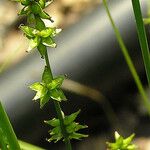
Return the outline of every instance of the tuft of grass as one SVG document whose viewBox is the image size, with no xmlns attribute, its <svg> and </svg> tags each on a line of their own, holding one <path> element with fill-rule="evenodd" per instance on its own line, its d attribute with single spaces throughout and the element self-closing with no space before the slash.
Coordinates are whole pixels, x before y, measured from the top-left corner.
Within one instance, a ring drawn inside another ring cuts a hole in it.
<svg viewBox="0 0 150 150">
<path fill-rule="evenodd" d="M 142 99 L 143 104 L 147 110 L 148 114 L 150 115 L 150 102 L 147 95 L 141 82 L 137 72 L 130 56 L 128 52 L 128 50 L 125 45 L 120 33 L 114 22 L 114 21 L 111 15 L 108 7 L 107 0 L 103 0 L 103 3 L 105 8 L 111 24 L 116 36 L 118 42 L 121 49 L 123 55 L 127 64 L 132 75 L 137 87 L 142 98 L 141 101 Z"/>
</svg>

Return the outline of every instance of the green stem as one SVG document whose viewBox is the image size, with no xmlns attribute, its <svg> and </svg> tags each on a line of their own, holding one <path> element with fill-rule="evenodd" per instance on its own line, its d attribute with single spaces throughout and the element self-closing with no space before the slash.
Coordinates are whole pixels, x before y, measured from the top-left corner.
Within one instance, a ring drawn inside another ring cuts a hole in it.
<svg viewBox="0 0 150 150">
<path fill-rule="evenodd" d="M 64 123 L 63 114 L 62 116 L 61 108 L 59 102 L 55 101 L 54 100 L 54 104 L 57 112 L 57 115 L 60 121 L 61 130 L 64 136 L 66 147 L 67 150 L 71 150 L 72 149 L 71 146 L 70 139 L 68 137 Z"/>
<path fill-rule="evenodd" d="M 49 59 L 48 54 L 46 49 L 45 56 L 45 58 L 46 64 L 50 71 L 50 75 L 53 79 L 53 76 L 51 68 L 49 61 Z"/>
<path fill-rule="evenodd" d="M 108 8 L 107 1 L 105 0 L 103 0 L 103 3 L 105 7 L 107 14 L 109 18 L 114 31 L 116 35 L 116 37 L 118 41 L 120 47 L 125 59 L 131 73 L 133 77 L 135 82 L 140 94 L 141 94 L 143 104 L 147 110 L 149 115 L 150 115 L 150 103 L 148 98 L 146 94 L 142 84 L 137 73 L 133 63 L 126 47 L 121 36 L 119 31 L 116 26 L 113 20 Z"/>
<path fill-rule="evenodd" d="M 58 118 L 60 122 L 61 129 L 64 139 L 66 147 L 66 150 L 72 150 L 72 149 L 71 145 L 70 140 L 66 131 L 65 124 L 64 126 L 64 121 L 62 113 L 62 110 L 58 101 L 54 101 L 54 105 L 57 113 Z M 47 51 L 46 49 L 45 58 L 46 64 L 50 71 L 50 74 L 53 79 L 53 76 L 50 65 Z"/>
<path fill-rule="evenodd" d="M 148 45 L 147 38 L 144 25 L 141 11 L 140 4 L 139 0 L 132 0 L 132 5 L 134 12 L 136 23 L 137 28 L 138 36 L 140 43 L 142 54 L 145 68 L 148 82 L 148 83 L 150 87 L 150 56 L 149 49 Z"/>
<path fill-rule="evenodd" d="M 19 140 L 18 141 L 21 148 L 21 150 L 46 150 L 44 149 L 39 147 L 26 142 Z"/>
<path fill-rule="evenodd" d="M 17 138 L 13 130 L 12 126 L 6 113 L 0 101 L 0 128 L 1 128 L 3 133 L 6 137 L 8 142 L 9 148 L 9 149 L 14 150 L 21 150 L 17 140 Z"/>
</svg>

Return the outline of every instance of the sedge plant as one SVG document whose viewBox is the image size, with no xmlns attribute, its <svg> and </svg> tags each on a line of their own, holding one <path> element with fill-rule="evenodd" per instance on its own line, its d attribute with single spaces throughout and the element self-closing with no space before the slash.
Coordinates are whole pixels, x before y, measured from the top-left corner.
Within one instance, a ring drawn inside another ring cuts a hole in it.
<svg viewBox="0 0 150 150">
<path fill-rule="evenodd" d="M 80 110 L 67 116 L 63 112 L 61 108 L 61 103 L 68 100 L 61 88 L 61 86 L 66 77 L 63 75 L 59 75 L 54 78 L 50 65 L 47 47 L 55 48 L 56 44 L 54 39 L 57 34 L 62 30 L 55 27 L 47 27 L 44 22 L 45 19 L 49 20 L 53 22 L 52 18 L 43 9 L 48 6 L 53 1 L 39 0 L 14 0 L 20 3 L 23 7 L 19 14 L 26 16 L 27 20 L 27 25 L 20 25 L 20 28 L 29 41 L 29 47 L 27 52 L 29 52 L 36 48 L 41 56 L 41 57 L 45 62 L 45 64 L 40 82 L 36 82 L 29 86 L 36 94 L 33 99 L 35 101 L 39 99 L 40 103 L 40 108 L 43 108 L 49 101 L 53 101 L 54 106 L 56 111 L 57 117 L 47 121 L 43 121 L 47 124 L 50 125 L 52 129 L 49 131 L 50 137 L 46 140 L 50 142 L 52 141 L 56 142 L 60 140 L 64 141 L 66 146 L 66 150 L 71 150 L 72 148 L 70 140 L 72 139 L 76 139 L 78 140 L 88 136 L 88 135 L 78 133 L 77 131 L 88 127 L 85 125 L 81 125 L 75 122 L 75 120 L 80 112 Z M 20 150 L 21 148 L 26 149 L 26 147 L 38 148 L 22 141 L 18 141 L 14 132 L 4 109 L 0 103 L 0 106 L 0 141 L 0 145 L 2 149 L 6 150 L 10 149 L 15 150 Z M 143 86 L 141 82 L 125 45 L 119 31 L 116 26 L 108 9 L 107 0 L 103 0 L 104 5 L 119 44 L 126 61 L 136 84 L 139 91 L 142 97 L 144 106 L 146 107 L 149 114 L 150 114 L 150 103 Z M 137 26 L 138 34 L 141 46 L 148 82 L 150 81 L 150 67 L 149 48 L 148 48 L 146 36 L 143 24 L 139 0 L 136 1 L 132 0 L 132 3 L 134 11 Z M 134 136 L 133 134 L 125 139 L 116 132 L 115 137 L 116 143 L 107 143 L 108 149 L 113 150 L 135 150 L 136 146 L 133 144 L 131 142 Z"/>
<path fill-rule="evenodd" d="M 110 21 L 112 27 L 114 31 L 118 42 L 124 57 L 127 64 L 135 82 L 140 94 L 141 94 L 143 104 L 147 110 L 147 111 L 150 116 L 150 102 L 148 97 L 141 82 L 137 72 L 130 56 L 119 31 L 112 17 L 108 7 L 107 0 L 103 0 L 103 3 L 107 14 Z M 132 5 L 134 13 L 135 19 L 138 35 L 139 40 L 141 48 L 143 59 L 144 64 L 147 78 L 148 84 L 149 86 L 150 84 L 150 59 L 149 48 L 147 40 L 147 38 L 145 30 L 144 23 L 147 24 L 149 20 L 147 18 L 147 20 L 142 18 L 142 14 L 139 0 L 132 0 Z M 112 143 L 107 142 L 107 144 L 108 150 L 136 150 L 138 149 L 137 146 L 131 143 L 133 139 L 134 135 L 134 134 L 126 138 L 125 139 L 116 132 L 115 133 L 115 141 L 116 142 Z"/>
<path fill-rule="evenodd" d="M 112 27 L 114 31 L 118 42 L 121 49 L 121 51 L 124 57 L 130 71 L 132 75 L 139 92 L 142 98 L 142 100 L 141 98 L 143 104 L 146 109 L 148 114 L 150 115 L 150 102 L 148 97 L 143 86 L 138 74 L 136 70 L 132 60 L 129 54 L 127 47 L 126 47 L 121 35 L 112 17 L 108 7 L 107 0 L 103 0 L 103 3 L 107 14 L 110 21 Z M 150 65 L 149 61 L 150 63 L 149 51 L 146 38 L 145 36 L 146 36 L 144 28 L 144 26 L 140 27 L 138 27 L 144 24 L 140 22 L 143 20 L 142 17 L 141 12 L 137 13 L 136 11 L 140 11 L 140 4 L 134 4 L 139 0 L 134 1 L 134 0 L 132 2 L 135 14 L 136 17 L 135 17 L 137 21 L 136 21 L 138 29 L 138 33 L 141 46 L 145 68 L 147 75 L 148 83 L 149 81 L 149 77 Z M 145 41 L 141 38 L 144 37 Z M 140 18 L 141 16 L 141 19 L 138 19 L 138 17 Z M 138 15 L 140 16 L 137 16 Z"/>
<path fill-rule="evenodd" d="M 44 70 L 42 76 L 42 80 L 38 82 L 36 82 L 29 86 L 32 90 L 36 92 L 36 94 L 33 99 L 35 101 L 39 99 L 40 103 L 40 108 L 43 108 L 49 101 L 53 101 L 54 106 L 56 111 L 57 117 L 53 119 L 44 122 L 52 127 L 53 128 L 49 131 L 50 137 L 50 138 L 46 140 L 50 142 L 52 141 L 56 142 L 60 140 L 64 141 L 66 146 L 66 150 L 71 150 L 72 148 L 70 140 L 72 139 L 76 139 L 78 140 L 82 138 L 87 137 L 87 135 L 78 133 L 77 131 L 81 129 L 87 128 L 87 126 L 85 125 L 79 125 L 81 124 L 75 122 L 75 120 L 80 112 L 80 110 L 67 116 L 63 113 L 61 106 L 62 102 L 68 101 L 64 93 L 61 88 L 61 86 L 66 77 L 67 76 L 61 75 L 54 77 L 51 68 L 49 60 L 48 52 L 47 51 L 47 47 L 55 48 L 56 46 L 56 42 L 55 44 L 54 38 L 59 32 L 60 34 L 61 29 L 57 29 L 56 27 L 47 27 L 44 22 L 44 20 L 49 20 L 53 22 L 52 18 L 44 10 L 44 8 L 48 6 L 53 1 L 39 0 L 14 0 L 20 3 L 23 7 L 21 11 L 20 10 L 19 15 L 23 15 L 27 17 L 27 25 L 20 25 L 20 29 L 23 31 L 24 35 L 28 38 L 29 42 L 29 47 L 27 51 L 27 52 L 31 52 L 32 50 L 36 48 L 41 56 L 41 57 L 45 62 Z"/>
</svg>

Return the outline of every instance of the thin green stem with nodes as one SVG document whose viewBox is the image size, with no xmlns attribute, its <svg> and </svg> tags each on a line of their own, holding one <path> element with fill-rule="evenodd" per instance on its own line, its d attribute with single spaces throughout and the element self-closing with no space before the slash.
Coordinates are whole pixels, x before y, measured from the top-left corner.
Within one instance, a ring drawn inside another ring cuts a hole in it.
<svg viewBox="0 0 150 150">
<path fill-rule="evenodd" d="M 150 57 L 149 48 L 147 40 L 147 38 L 144 25 L 143 21 L 142 14 L 140 6 L 140 4 L 139 0 L 132 0 L 132 5 L 134 12 L 134 14 L 136 22 L 137 29 L 139 41 L 140 43 L 142 54 L 145 67 L 147 78 L 149 86 L 150 86 Z"/>
<path fill-rule="evenodd" d="M 103 0 L 103 3 L 105 8 L 110 21 L 114 31 L 120 47 L 123 54 L 126 62 L 133 77 L 137 87 L 141 96 L 143 101 L 142 100 L 143 104 L 147 110 L 147 111 L 150 116 L 150 102 L 142 84 L 137 73 L 134 65 L 131 58 L 125 45 L 119 31 L 114 22 L 111 15 L 109 10 L 108 8 L 107 1 L 105 0 Z"/>
<path fill-rule="evenodd" d="M 40 82 L 36 82 L 29 86 L 32 90 L 36 91 L 36 94 L 33 99 L 35 100 L 40 99 L 40 108 L 43 108 L 46 103 L 50 100 L 52 100 L 54 104 L 56 111 L 58 119 L 54 118 L 52 120 L 44 121 L 47 124 L 53 127 L 53 128 L 49 133 L 51 137 L 48 140 L 49 142 L 54 141 L 56 142 L 62 139 L 65 143 L 66 147 L 66 150 L 72 150 L 71 144 L 70 141 L 72 139 L 80 139 L 88 136 L 88 135 L 81 134 L 76 132 L 81 129 L 87 128 L 87 126 L 85 125 L 79 125 L 81 124 L 75 122 L 75 120 L 80 111 L 75 112 L 68 116 L 65 116 L 60 106 L 60 102 L 67 100 L 66 97 L 61 88 L 61 86 L 65 78 L 66 77 L 62 75 L 55 77 L 53 77 L 52 71 L 50 66 L 48 54 L 47 50 L 47 46 L 48 47 L 56 48 L 56 44 L 54 38 L 61 30 L 54 27 L 47 27 L 43 20 L 43 19 L 47 19 L 51 21 L 52 21 L 50 16 L 44 11 L 44 8 L 51 3 L 51 1 L 39 0 L 41 1 L 33 0 L 34 1 L 26 0 L 15 0 L 21 3 L 24 7 L 23 8 L 20 12 L 19 14 L 21 15 L 25 15 L 27 16 L 28 24 L 27 26 L 23 25 L 20 26 L 20 28 L 24 33 L 29 40 L 29 47 L 27 51 L 29 53 L 32 49 L 37 48 L 42 58 L 44 58 L 46 65 L 44 71 L 42 75 L 42 81 Z"/>
<path fill-rule="evenodd" d="M 0 127 L 4 136 L 5 136 L 8 142 L 8 145 L 9 149 L 14 150 L 21 150 L 16 136 L 14 132 L 11 124 L 5 111 L 0 101 Z"/>
<path fill-rule="evenodd" d="M 66 131 L 66 126 L 65 128 L 64 121 L 62 111 L 62 110 L 58 101 L 54 101 L 54 105 L 57 113 L 57 116 L 60 121 L 61 130 L 64 138 L 64 140 L 66 147 L 67 150 L 72 150 L 72 148 L 70 140 Z M 45 58 L 46 64 L 48 68 L 50 71 L 50 77 L 51 75 L 53 79 L 53 76 L 50 65 L 48 56 L 47 49 L 45 53 Z"/>
</svg>

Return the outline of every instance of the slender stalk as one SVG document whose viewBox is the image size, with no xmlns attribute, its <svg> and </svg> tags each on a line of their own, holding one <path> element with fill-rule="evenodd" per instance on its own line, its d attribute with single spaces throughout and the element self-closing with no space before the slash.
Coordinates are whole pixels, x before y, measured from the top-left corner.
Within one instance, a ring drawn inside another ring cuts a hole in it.
<svg viewBox="0 0 150 150">
<path fill-rule="evenodd" d="M 142 100 L 143 104 L 147 110 L 147 111 L 150 116 L 150 103 L 148 98 L 146 94 L 142 84 L 137 73 L 131 58 L 125 45 L 119 31 L 114 22 L 108 8 L 107 1 L 105 0 L 103 0 L 103 3 L 105 7 L 107 14 L 109 18 L 114 31 L 116 35 L 116 37 L 118 41 L 119 45 L 124 56 L 126 62 L 133 77 L 137 87 L 141 96 L 143 101 Z"/>
<path fill-rule="evenodd" d="M 57 116 L 60 121 L 61 130 L 63 135 L 66 147 L 66 150 L 72 150 L 72 149 L 69 137 L 68 137 L 64 123 L 63 115 L 62 114 L 62 110 L 58 101 L 54 101 L 54 105 L 57 113 Z M 53 76 L 50 65 L 47 51 L 46 49 L 45 58 L 46 64 L 49 69 L 50 69 L 50 74 L 52 77 L 53 79 Z"/>
<path fill-rule="evenodd" d="M 22 150 L 46 150 L 44 149 L 39 147 L 26 142 L 19 140 L 18 141 L 20 146 Z"/>
<path fill-rule="evenodd" d="M 148 83 L 150 87 L 150 56 L 149 49 L 148 45 L 147 38 L 144 26 L 142 15 L 141 11 L 140 4 L 139 0 L 132 0 L 132 5 L 134 12 L 136 23 L 138 35 L 139 40 L 141 48 L 143 59 L 146 72 Z"/>
<path fill-rule="evenodd" d="M 55 108 L 57 112 L 57 115 L 60 121 L 61 130 L 64 136 L 66 147 L 67 150 L 72 150 L 71 143 L 70 144 L 70 139 L 68 137 L 64 123 L 63 116 L 61 110 L 61 108 L 59 102 L 55 101 L 54 102 Z"/>
<path fill-rule="evenodd" d="M 8 141 L 9 149 L 14 150 L 21 150 L 17 140 L 17 138 L 14 132 L 8 117 L 0 101 L 0 126 L 2 130 L 4 135 L 6 136 L 7 140 Z"/>
</svg>

